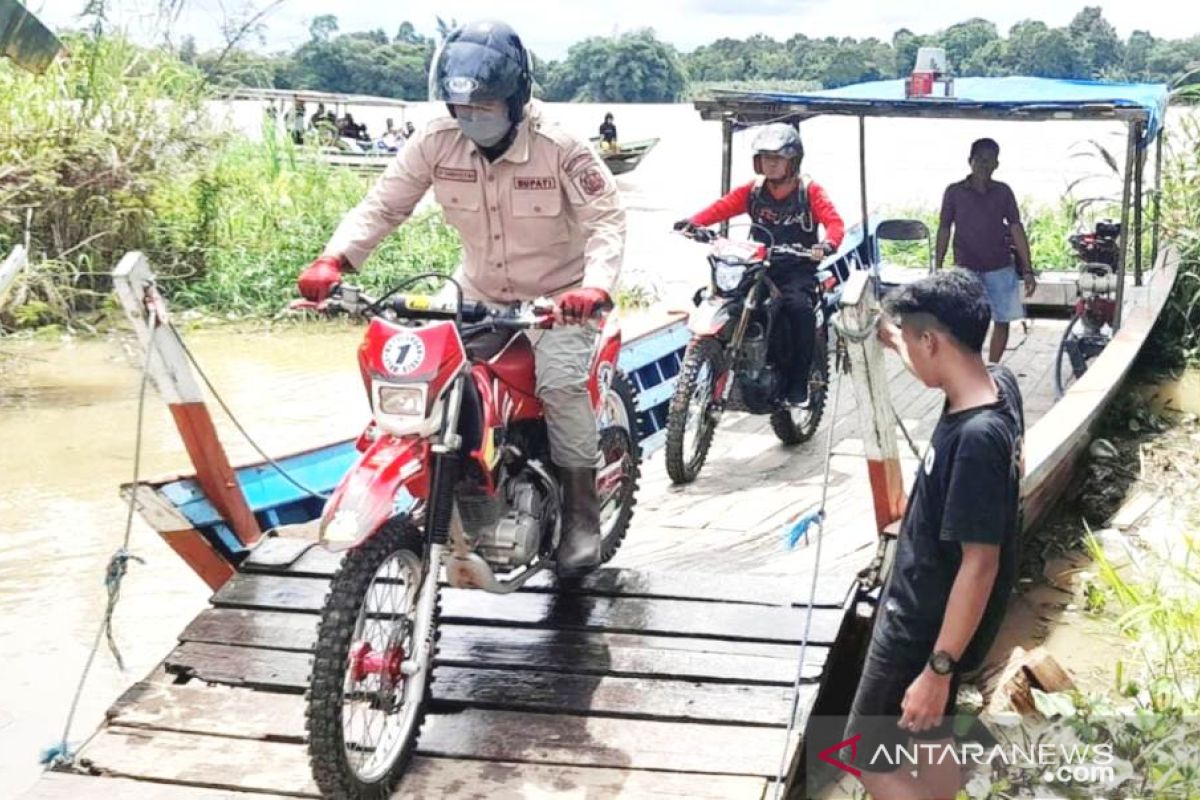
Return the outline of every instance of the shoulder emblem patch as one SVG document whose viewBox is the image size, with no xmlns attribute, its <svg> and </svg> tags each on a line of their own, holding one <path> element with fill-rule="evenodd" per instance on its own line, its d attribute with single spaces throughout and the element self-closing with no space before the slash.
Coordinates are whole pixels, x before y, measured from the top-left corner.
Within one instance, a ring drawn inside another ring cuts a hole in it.
<svg viewBox="0 0 1200 800">
<path fill-rule="evenodd" d="M 595 196 L 603 193 L 608 190 L 609 185 L 608 180 L 602 171 L 600 167 L 592 167 L 581 173 L 577 180 L 579 187 L 584 194 L 591 196 Z"/>
</svg>

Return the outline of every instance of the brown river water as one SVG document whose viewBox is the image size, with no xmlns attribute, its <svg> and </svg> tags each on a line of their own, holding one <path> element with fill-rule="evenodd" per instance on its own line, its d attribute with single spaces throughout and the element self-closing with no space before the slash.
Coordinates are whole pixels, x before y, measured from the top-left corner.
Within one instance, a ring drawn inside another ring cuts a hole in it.
<svg viewBox="0 0 1200 800">
<path fill-rule="evenodd" d="M 94 340 L 0 341 L 0 675 L 0 798 L 20 794 L 38 777 L 37 752 L 56 742 L 105 605 L 104 568 L 123 537 L 126 513 L 117 488 L 132 476 L 140 360 L 130 337 L 117 335 Z M 336 327 L 269 327 L 214 328 L 187 334 L 187 340 L 225 400 L 266 450 L 275 454 L 357 433 L 368 413 L 353 355 L 361 330 Z M 719 176 L 719 127 L 699 120 L 689 106 L 572 106 L 550 108 L 572 130 L 589 135 L 607 110 L 613 110 L 624 140 L 658 136 L 663 140 L 636 171 L 618 181 L 630 208 L 626 276 L 671 303 L 686 298 L 705 275 L 703 252 L 667 233 L 671 221 L 715 199 Z M 877 120 L 868 123 L 872 208 L 936 207 L 943 185 L 962 176 L 970 140 L 986 134 L 999 139 L 1003 148 L 998 178 L 1011 182 L 1021 198 L 1043 205 L 1055 203 L 1070 179 L 1098 171 L 1095 161 L 1071 156 L 1090 137 L 1120 149 L 1114 125 L 1084 125 Z M 72 738 L 81 741 L 102 721 L 104 708 L 166 655 L 182 627 L 203 607 L 209 591 L 136 516 L 130 548 L 147 563 L 131 564 L 115 616 L 116 635 L 127 665 L 121 673 L 103 644 L 82 698 Z M 826 185 L 848 221 L 858 218 L 857 128 L 850 120 L 816 120 L 805 124 L 806 170 Z M 147 398 L 142 459 L 142 476 L 191 470 L 166 408 L 152 388 Z M 214 406 L 219 429 L 234 462 L 258 459 Z M 740 134 L 735 149 L 735 181 L 750 178 L 748 144 Z M 260 108 L 238 108 L 233 123 L 252 130 Z M 437 109 L 417 103 L 405 112 L 418 125 Z M 366 109 L 355 114 L 376 129 L 379 124 Z"/>
</svg>

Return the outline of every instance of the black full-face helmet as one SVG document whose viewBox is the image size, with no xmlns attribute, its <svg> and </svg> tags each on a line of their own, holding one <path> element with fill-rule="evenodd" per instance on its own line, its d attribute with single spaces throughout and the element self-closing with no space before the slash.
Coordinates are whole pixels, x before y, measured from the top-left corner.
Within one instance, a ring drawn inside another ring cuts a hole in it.
<svg viewBox="0 0 1200 800">
<path fill-rule="evenodd" d="M 754 137 L 752 145 L 754 172 L 762 175 L 761 156 L 765 155 L 785 157 L 791 159 L 793 175 L 798 172 L 804 154 L 802 141 L 797 129 L 788 123 L 779 122 L 763 126 Z"/>
<path fill-rule="evenodd" d="M 529 54 L 514 30 L 504 22 L 486 20 L 469 23 L 452 31 L 440 45 L 432 60 L 429 76 L 429 97 L 431 101 L 466 105 L 495 100 L 506 100 L 510 121 L 515 124 L 521 120 L 532 93 L 532 74 Z"/>
</svg>

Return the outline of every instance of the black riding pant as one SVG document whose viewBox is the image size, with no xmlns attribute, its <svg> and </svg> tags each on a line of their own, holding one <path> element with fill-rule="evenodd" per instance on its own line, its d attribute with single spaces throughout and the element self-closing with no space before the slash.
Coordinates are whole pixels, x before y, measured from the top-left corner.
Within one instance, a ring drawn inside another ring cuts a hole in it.
<svg viewBox="0 0 1200 800">
<path fill-rule="evenodd" d="M 785 265 L 773 265 L 767 275 L 782 294 L 780 313 L 776 316 L 770 350 L 770 359 L 780 371 L 784 393 L 808 380 L 815 344 L 815 311 L 813 303 L 813 290 L 816 284 L 815 271 L 811 265 Z"/>
</svg>

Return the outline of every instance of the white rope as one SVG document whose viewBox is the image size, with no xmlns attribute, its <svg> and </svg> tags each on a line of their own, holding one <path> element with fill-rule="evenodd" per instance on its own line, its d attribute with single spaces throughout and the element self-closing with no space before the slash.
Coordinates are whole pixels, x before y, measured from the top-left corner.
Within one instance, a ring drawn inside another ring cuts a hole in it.
<svg viewBox="0 0 1200 800">
<path fill-rule="evenodd" d="M 800 692 L 805 666 L 820 566 L 825 517 L 825 507 L 828 491 L 834 435 L 841 390 L 842 371 L 838 369 L 834 392 L 832 414 L 829 419 L 823 483 L 819 510 L 815 520 L 819 527 L 816 539 L 816 549 L 808 602 L 806 611 L 798 665 L 794 682 L 791 709 L 780 762 L 776 777 L 774 799 L 778 800 L 783 787 L 791 738 L 795 729 L 799 706 Z"/>
<path fill-rule="evenodd" d="M 112 619 L 116 604 L 119 599 L 121 583 L 129 560 L 144 561 L 130 553 L 129 549 L 134 511 L 136 507 L 136 489 L 139 479 L 144 423 L 144 411 L 152 356 L 155 351 L 155 338 L 158 319 L 154 307 L 150 306 L 146 323 L 150 336 L 139 391 L 134 453 L 133 476 L 122 545 L 110 559 L 105 572 L 105 581 L 108 597 L 104 616 L 95 636 L 79 680 L 69 709 L 60 741 L 43 752 L 40 761 L 50 767 L 72 766 L 76 752 L 70 747 L 69 737 L 85 685 L 99 648 L 101 637 L 106 636 L 111 651 L 120 669 L 124 671 L 124 663 L 116 644 L 112 629 Z"/>
</svg>

